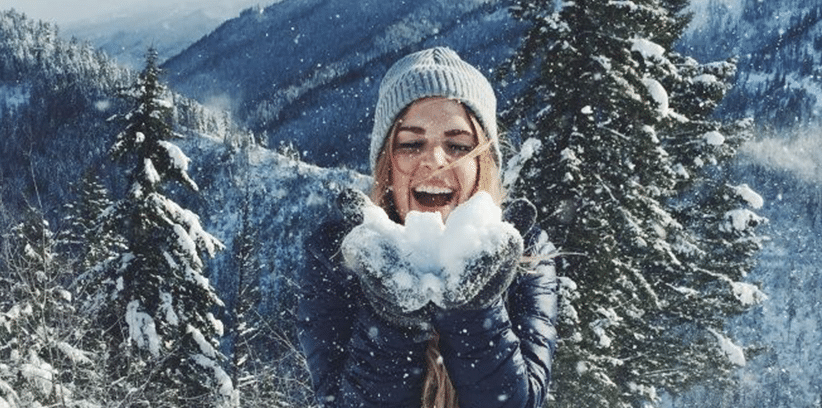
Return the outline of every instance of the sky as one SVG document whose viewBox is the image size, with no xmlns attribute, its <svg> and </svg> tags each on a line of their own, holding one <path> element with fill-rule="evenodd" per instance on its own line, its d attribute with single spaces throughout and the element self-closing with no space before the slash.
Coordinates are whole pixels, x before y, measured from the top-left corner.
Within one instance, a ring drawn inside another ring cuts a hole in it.
<svg viewBox="0 0 822 408">
<path fill-rule="evenodd" d="M 94 21 L 104 17 L 120 15 L 139 8 L 160 8 L 169 4 L 170 0 L 26 0 L 0 0 L 0 11 L 12 8 L 27 15 L 30 19 L 43 20 L 56 23 L 60 27 L 68 24 L 86 20 Z M 238 15 L 241 10 L 257 4 L 265 5 L 276 2 L 275 0 L 173 0 L 175 5 L 185 6 L 195 4 L 204 9 L 218 13 L 229 13 L 224 17 L 227 19 Z"/>
<path fill-rule="evenodd" d="M 169 4 L 169 0 L 24 0 L 0 0 L 0 10 L 12 8 L 25 13 L 30 18 L 54 22 L 61 26 L 85 20 L 96 20 L 101 17 L 125 13 L 138 7 L 147 8 L 164 6 Z M 238 15 L 241 10 L 259 4 L 265 6 L 278 0 L 172 0 L 175 4 L 188 5 L 195 3 L 212 10 L 216 13 L 229 13 L 223 17 L 227 19 Z M 709 0 L 692 0 L 692 7 L 699 9 Z M 733 8 L 740 0 L 719 0 Z"/>
</svg>

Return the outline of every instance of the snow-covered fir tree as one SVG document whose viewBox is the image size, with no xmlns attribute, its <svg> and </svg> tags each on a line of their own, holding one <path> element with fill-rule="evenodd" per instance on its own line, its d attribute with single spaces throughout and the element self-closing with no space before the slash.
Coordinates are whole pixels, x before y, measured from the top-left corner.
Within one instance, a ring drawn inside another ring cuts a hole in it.
<svg viewBox="0 0 822 408">
<path fill-rule="evenodd" d="M 687 23 L 684 0 L 578 1 L 570 3 L 517 1 L 513 14 L 532 25 L 508 70 L 523 74 L 529 85 L 506 117 L 523 136 L 522 152 L 510 162 L 520 178 L 509 176 L 506 181 L 515 192 L 533 199 L 542 213 L 540 224 L 566 255 L 558 263 L 564 294 L 560 332 L 563 337 L 555 364 L 555 398 L 559 406 L 626 407 L 656 402 L 660 391 L 676 393 L 694 382 L 717 378 L 745 360 L 738 358 L 742 350 L 723 334 L 723 321 L 761 299 L 758 289 L 740 282 L 760 241 L 753 228 L 759 221 L 749 204 L 756 194 L 740 186 L 729 186 L 721 195 L 715 192 L 727 183 L 711 181 L 722 174 L 721 163 L 732 157 L 749 129 L 744 123 L 723 126 L 707 118 L 727 89 L 731 62 L 705 67 L 670 51 Z"/>
<path fill-rule="evenodd" d="M 75 186 L 77 190 L 75 200 L 65 205 L 65 214 L 63 218 L 64 227 L 59 238 L 60 244 L 78 260 L 78 267 L 81 273 L 90 269 L 116 253 L 123 245 L 120 235 L 103 227 L 102 220 L 105 213 L 113 204 L 108 191 L 95 173 L 91 170 L 87 170 L 80 182 Z"/>
<path fill-rule="evenodd" d="M 229 324 L 227 328 L 231 336 L 232 351 L 231 356 L 232 379 L 241 394 L 256 400 L 267 380 L 254 374 L 260 363 L 260 356 L 255 353 L 255 343 L 259 344 L 259 337 L 263 321 L 258 310 L 261 298 L 259 281 L 262 270 L 258 256 L 259 237 L 250 218 L 250 199 L 247 187 L 245 197 L 242 202 L 240 228 L 233 242 L 232 270 L 235 271 L 234 300 Z"/>
<path fill-rule="evenodd" d="M 54 236 L 47 223 L 37 211 L 30 210 L 25 218 L 0 239 L 2 243 L 0 264 L 0 334 L 0 407 L 70 406 L 99 406 L 100 390 L 104 388 L 98 380 L 99 360 L 83 341 L 89 326 L 74 306 L 74 296 L 68 289 L 72 277 L 68 262 L 56 252 Z"/>
<path fill-rule="evenodd" d="M 215 237 L 204 231 L 196 214 L 182 207 L 164 194 L 163 187 L 173 181 L 195 192 L 199 189 L 187 172 L 189 160 L 171 140 L 176 137 L 170 122 L 173 105 L 166 87 L 162 84 L 154 50 L 148 50 L 145 68 L 131 87 L 122 91 L 122 96 L 133 103 L 133 109 L 121 116 L 125 127 L 117 136 L 110 153 L 128 168 L 128 189 L 124 197 L 116 202 L 106 214 L 106 227 L 122 235 L 126 249 L 98 267 L 99 291 L 91 300 L 91 306 L 110 340 L 107 373 L 112 383 L 120 385 L 118 398 L 128 404 L 147 403 L 153 406 L 183 407 L 234 406 L 238 403 L 235 390 L 229 376 L 222 367 L 223 356 L 218 349 L 223 324 L 213 315 L 223 304 L 205 274 L 201 253 L 211 257 L 224 246 Z"/>
</svg>

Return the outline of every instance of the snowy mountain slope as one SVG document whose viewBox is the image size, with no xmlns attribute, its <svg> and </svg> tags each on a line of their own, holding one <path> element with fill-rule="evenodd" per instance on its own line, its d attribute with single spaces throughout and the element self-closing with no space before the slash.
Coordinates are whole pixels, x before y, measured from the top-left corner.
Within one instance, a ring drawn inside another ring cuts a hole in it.
<svg viewBox="0 0 822 408">
<path fill-rule="evenodd" d="M 65 34 L 89 41 L 110 55 L 121 65 L 136 70 L 140 69 L 146 50 L 151 46 L 156 46 L 161 60 L 177 54 L 199 38 L 206 34 L 219 24 L 221 20 L 209 17 L 200 10 L 189 12 L 158 10 L 153 9 L 134 15 L 125 16 L 99 23 L 68 26 L 63 30 Z"/>
<path fill-rule="evenodd" d="M 728 325 L 743 343 L 762 348 L 738 373 L 742 385 L 736 390 L 716 390 L 708 386 L 701 387 L 666 405 L 680 407 L 702 406 L 715 407 L 816 407 L 822 405 L 822 359 L 818 352 L 822 339 L 822 315 L 820 305 L 822 282 L 822 170 L 822 141 L 819 130 L 822 111 L 822 78 L 818 67 L 822 61 L 822 8 L 818 2 L 801 0 L 766 2 L 754 0 L 695 1 L 696 18 L 680 44 L 684 51 L 705 61 L 738 55 L 739 69 L 735 88 L 723 103 L 719 114 L 735 116 L 753 115 L 764 128 L 777 130 L 762 131 L 757 139 L 745 147 L 743 164 L 738 168 L 739 177 L 764 196 L 766 204 L 761 214 L 769 219 L 770 241 L 761 253 L 759 265 L 750 276 L 750 280 L 762 282 L 762 290 L 770 296 L 760 309 Z"/>
<path fill-rule="evenodd" d="M 795 0 L 768 2 L 756 0 L 695 1 L 693 8 L 695 15 L 694 22 L 680 43 L 681 51 L 704 61 L 737 57 L 739 62 L 735 88 L 724 101 L 720 114 L 739 116 L 753 115 L 758 123 L 785 128 L 800 126 L 819 125 L 822 118 L 822 72 L 818 67 L 822 61 L 822 5 L 815 1 Z"/>
<path fill-rule="evenodd" d="M 171 87 L 206 104 L 228 108 L 244 124 L 254 131 L 263 134 L 270 145 L 286 140 L 294 140 L 308 161 L 324 165 L 346 165 L 363 170 L 366 166 L 361 153 L 367 146 L 370 110 L 375 100 L 379 79 L 392 61 L 410 50 L 437 44 L 448 45 L 462 53 L 465 58 L 489 72 L 511 52 L 521 27 L 513 23 L 504 6 L 498 2 L 478 0 L 459 2 L 432 0 L 391 2 L 391 8 L 374 1 L 287 0 L 258 11 L 248 10 L 238 18 L 229 21 L 165 64 Z"/>
<path fill-rule="evenodd" d="M 257 0 L 235 0 L 229 1 L 165 2 L 159 5 L 139 6 L 123 6 L 123 10 L 86 19 L 67 23 L 61 27 L 63 37 L 75 37 L 92 43 L 104 51 L 121 65 L 133 69 L 139 69 L 143 62 L 144 55 L 149 46 L 156 47 L 161 61 L 177 54 L 219 26 L 224 21 L 239 15 L 240 10 L 258 4 Z"/>
</svg>

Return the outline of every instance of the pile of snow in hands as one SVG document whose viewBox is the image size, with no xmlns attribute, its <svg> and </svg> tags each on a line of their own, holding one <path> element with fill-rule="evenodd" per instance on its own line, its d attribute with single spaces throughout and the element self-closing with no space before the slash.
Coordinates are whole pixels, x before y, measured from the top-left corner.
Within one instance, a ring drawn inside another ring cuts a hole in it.
<svg viewBox="0 0 822 408">
<path fill-rule="evenodd" d="M 356 261 L 363 253 L 378 254 L 383 246 L 387 244 L 399 249 L 400 260 L 390 258 L 371 260 L 384 263 L 376 266 L 377 273 L 391 275 L 381 277 L 387 289 L 404 295 L 399 297 L 399 306 L 407 312 L 417 310 L 431 302 L 440 306 L 445 293 L 455 293 L 460 290 L 460 283 L 465 284 L 465 263 L 501 246 L 507 237 L 518 233 L 510 223 L 502 221 L 502 210 L 494 202 L 491 196 L 484 192 L 479 192 L 470 199 L 453 210 L 444 223 L 439 212 L 423 212 L 411 211 L 406 216 L 405 225 L 398 224 L 390 220 L 384 210 L 369 201 L 363 210 L 363 223 L 352 230 L 342 244 L 343 254 L 349 266 L 355 268 Z M 397 267 L 386 263 L 398 261 L 406 267 Z"/>
</svg>

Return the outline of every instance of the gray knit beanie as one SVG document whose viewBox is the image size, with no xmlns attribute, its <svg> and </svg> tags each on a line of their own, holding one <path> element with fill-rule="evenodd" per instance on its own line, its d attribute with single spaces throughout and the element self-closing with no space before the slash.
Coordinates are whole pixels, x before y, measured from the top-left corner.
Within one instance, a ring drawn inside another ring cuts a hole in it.
<svg viewBox="0 0 822 408">
<path fill-rule="evenodd" d="M 496 97 L 490 84 L 480 71 L 464 61 L 450 48 L 436 47 L 410 54 L 397 61 L 387 72 L 381 83 L 375 112 L 374 125 L 371 135 L 370 158 L 371 170 L 375 170 L 378 157 L 393 123 L 402 110 L 416 100 L 427 97 L 443 97 L 458 100 L 468 107 L 476 117 L 492 144 L 497 163 L 501 163 L 496 117 Z"/>
</svg>

